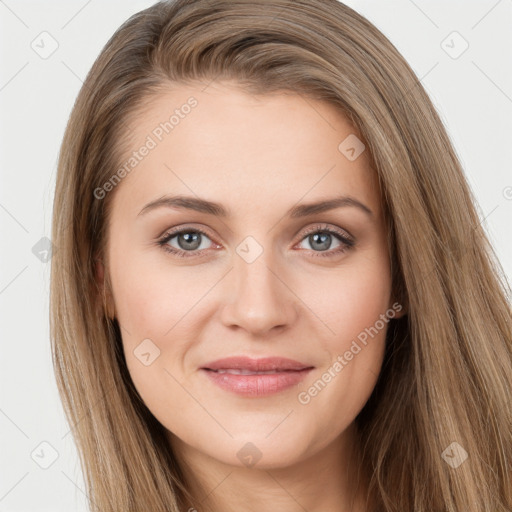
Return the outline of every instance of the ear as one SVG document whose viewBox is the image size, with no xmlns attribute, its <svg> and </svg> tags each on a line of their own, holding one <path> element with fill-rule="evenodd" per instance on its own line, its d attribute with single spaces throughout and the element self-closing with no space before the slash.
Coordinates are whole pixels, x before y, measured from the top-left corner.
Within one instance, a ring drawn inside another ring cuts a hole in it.
<svg viewBox="0 0 512 512">
<path fill-rule="evenodd" d="M 396 301 L 391 301 L 389 306 L 389 310 L 388 311 L 390 310 L 394 312 L 394 316 L 393 316 L 389 318 L 397 319 L 401 318 L 407 314 L 408 313 L 408 309 L 407 304 L 402 304 L 402 302 Z"/>
<path fill-rule="evenodd" d="M 115 309 L 113 297 L 110 288 L 109 281 L 104 263 L 100 257 L 95 257 L 95 276 L 97 285 L 99 292 L 99 299 L 98 304 L 100 308 L 109 319 L 113 320 L 115 317 Z"/>
</svg>

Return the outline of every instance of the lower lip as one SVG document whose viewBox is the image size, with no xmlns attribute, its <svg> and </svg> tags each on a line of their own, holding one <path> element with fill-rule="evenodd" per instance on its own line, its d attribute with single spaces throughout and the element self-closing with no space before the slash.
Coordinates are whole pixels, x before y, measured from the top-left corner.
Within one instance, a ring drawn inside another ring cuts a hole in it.
<svg viewBox="0 0 512 512">
<path fill-rule="evenodd" d="M 279 392 L 296 385 L 301 382 L 313 368 L 309 368 L 298 371 L 284 371 L 280 373 L 269 374 L 240 375 L 225 373 L 219 373 L 211 370 L 201 369 L 213 382 L 223 389 L 241 395 L 251 397 L 258 397 L 271 395 Z"/>
</svg>

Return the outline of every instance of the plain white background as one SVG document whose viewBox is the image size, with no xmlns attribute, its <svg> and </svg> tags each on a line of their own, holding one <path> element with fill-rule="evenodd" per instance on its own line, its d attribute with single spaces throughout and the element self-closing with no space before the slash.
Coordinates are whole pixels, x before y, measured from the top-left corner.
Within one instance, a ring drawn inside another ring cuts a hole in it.
<svg viewBox="0 0 512 512">
<path fill-rule="evenodd" d="M 97 0 L 26 1 L 0 0 L 1 67 L 0 72 L 1 137 L 0 142 L 0 224 L 1 228 L 0 303 L 1 320 L 0 391 L 0 512 L 63 512 L 88 510 L 83 480 L 76 452 L 57 392 L 51 363 L 48 327 L 48 306 L 50 263 L 44 256 L 44 237 L 51 239 L 51 216 L 57 157 L 66 122 L 83 80 L 104 44 L 124 20 L 154 2 L 139 0 L 101 2 Z M 365 16 L 387 35 L 412 66 L 440 113 L 479 202 L 481 217 L 508 277 L 512 278 L 512 147 L 512 0 L 414 0 L 352 0 L 345 2 Z"/>
</svg>

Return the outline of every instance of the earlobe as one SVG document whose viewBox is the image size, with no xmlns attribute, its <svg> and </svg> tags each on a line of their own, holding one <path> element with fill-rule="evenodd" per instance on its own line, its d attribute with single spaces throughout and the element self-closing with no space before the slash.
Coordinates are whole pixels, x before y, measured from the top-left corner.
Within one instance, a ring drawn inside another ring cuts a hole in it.
<svg viewBox="0 0 512 512">
<path fill-rule="evenodd" d="M 388 311 L 390 310 L 393 312 L 392 317 L 390 314 L 390 318 L 397 319 L 401 318 L 407 314 L 408 313 L 408 309 L 407 305 L 399 301 L 395 301 L 391 303 Z"/>
<path fill-rule="evenodd" d="M 407 312 L 406 308 L 401 307 L 403 308 L 400 311 L 396 310 L 395 310 L 396 312 L 394 318 L 397 319 L 401 318 L 407 314 Z"/>
</svg>

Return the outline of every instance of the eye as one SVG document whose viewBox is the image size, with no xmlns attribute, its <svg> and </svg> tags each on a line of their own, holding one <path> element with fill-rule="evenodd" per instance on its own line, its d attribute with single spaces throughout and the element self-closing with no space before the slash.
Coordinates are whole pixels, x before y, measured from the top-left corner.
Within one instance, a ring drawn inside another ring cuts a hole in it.
<svg viewBox="0 0 512 512">
<path fill-rule="evenodd" d="M 314 257 L 331 257 L 341 254 L 354 247 L 356 241 L 347 233 L 341 230 L 322 225 L 317 225 L 308 229 L 301 241 L 301 243 L 306 242 L 310 245 L 311 249 L 314 253 Z M 333 249 L 331 249 L 333 242 L 337 242 L 339 244 Z"/>
<path fill-rule="evenodd" d="M 310 246 L 314 257 L 333 257 L 342 253 L 354 247 L 355 241 L 349 234 L 342 230 L 323 225 L 315 225 L 308 229 L 302 236 L 301 243 L 307 242 Z M 178 257 L 197 257 L 202 255 L 209 249 L 207 240 L 212 241 L 206 232 L 199 228 L 188 227 L 172 231 L 165 234 L 157 243 L 166 251 Z M 333 249 L 331 248 L 333 243 L 338 245 Z"/>
<path fill-rule="evenodd" d="M 206 232 L 198 228 L 186 228 L 172 232 L 166 233 L 163 238 L 158 241 L 158 244 L 165 250 L 179 257 L 184 257 L 197 256 L 197 252 L 208 249 L 203 244 L 204 239 L 210 239 L 209 238 Z M 172 245 L 171 241 L 176 238 L 175 243 L 179 246 L 177 247 Z"/>
</svg>

